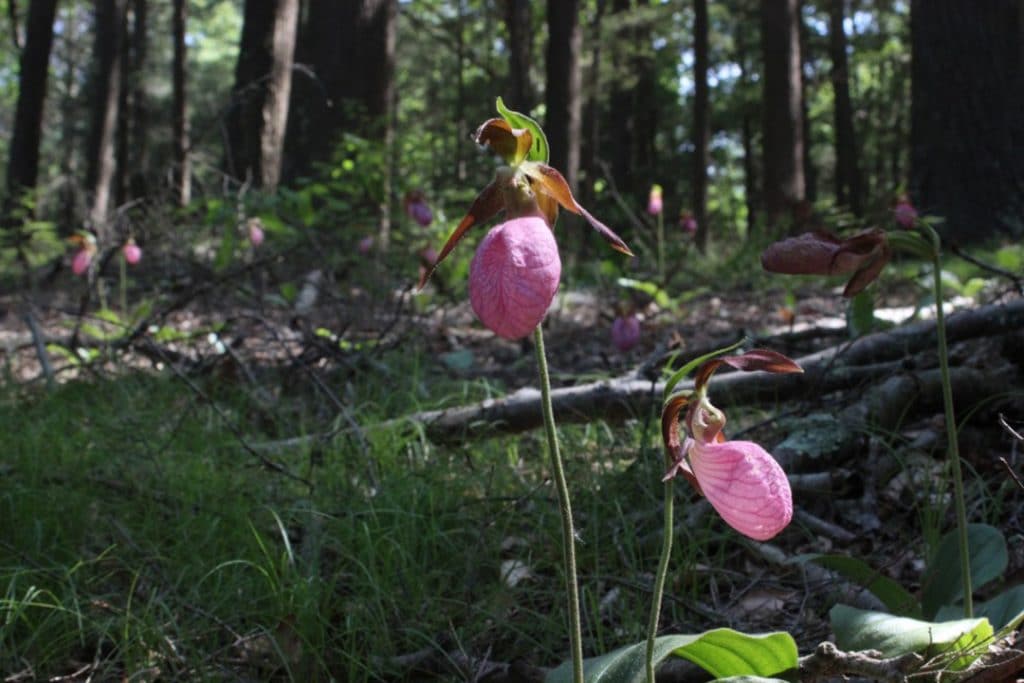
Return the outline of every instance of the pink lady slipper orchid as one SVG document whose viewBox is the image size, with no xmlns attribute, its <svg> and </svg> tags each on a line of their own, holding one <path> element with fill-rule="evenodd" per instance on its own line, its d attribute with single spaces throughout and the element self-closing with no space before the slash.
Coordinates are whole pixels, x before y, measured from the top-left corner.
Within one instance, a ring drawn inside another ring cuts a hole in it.
<svg viewBox="0 0 1024 683">
<path fill-rule="evenodd" d="M 722 433 L 727 417 L 707 399 L 707 383 L 717 368 L 724 364 L 746 371 L 759 370 L 778 373 L 803 372 L 797 364 L 781 354 L 759 349 L 737 356 L 722 356 L 704 363 L 698 372 L 693 393 L 672 396 L 666 401 L 662 414 L 663 439 L 670 464 L 665 481 L 681 473 L 705 497 L 724 520 L 737 531 L 755 540 L 765 541 L 779 534 L 791 521 L 793 512 L 792 493 L 786 474 L 776 460 L 761 445 L 748 441 L 727 441 Z M 688 436 L 680 438 L 679 415 L 687 408 L 684 420 Z"/>
<path fill-rule="evenodd" d="M 647 211 L 648 213 L 655 216 L 661 214 L 663 209 L 663 199 L 662 195 L 663 191 L 662 187 L 657 184 L 653 184 L 649 192 Z"/>
<path fill-rule="evenodd" d="M 865 231 L 844 240 L 824 231 L 803 234 L 777 242 L 769 246 L 761 255 L 762 267 L 769 272 L 787 274 L 839 275 L 852 274 L 843 292 L 844 297 L 853 297 L 867 287 L 879 274 L 891 257 L 891 249 L 886 233 L 876 228 Z"/>
<path fill-rule="evenodd" d="M 406 193 L 404 200 L 404 208 L 408 216 L 422 227 L 427 227 L 433 222 L 433 213 L 422 191 L 416 190 Z"/>
<path fill-rule="evenodd" d="M 374 236 L 365 236 L 357 243 L 357 252 L 361 255 L 367 255 L 372 251 L 374 244 Z"/>
<path fill-rule="evenodd" d="M 913 228 L 918 217 L 918 213 L 907 195 L 905 194 L 899 196 L 893 208 L 894 217 L 897 223 L 903 228 L 908 230 Z"/>
<path fill-rule="evenodd" d="M 624 353 L 629 351 L 639 343 L 641 336 L 641 326 L 638 317 L 634 314 L 616 316 L 611 328 L 611 338 L 614 345 L 619 351 Z"/>
<path fill-rule="evenodd" d="M 142 250 L 131 237 L 123 246 L 122 251 L 125 262 L 131 265 L 136 265 L 141 261 L 142 255 Z"/>
<path fill-rule="evenodd" d="M 433 272 L 472 227 L 485 222 L 504 210 L 507 220 L 492 229 L 480 244 L 471 265 L 469 283 L 470 298 L 474 311 L 485 326 L 504 338 L 517 339 L 527 336 L 540 324 L 557 290 L 561 271 L 561 263 L 553 231 L 560 207 L 581 215 L 617 250 L 628 255 L 633 255 L 621 238 L 577 203 L 564 177 L 547 163 L 547 142 L 537 124 L 523 115 L 507 110 L 499 98 L 498 107 L 504 118 L 487 120 L 475 133 L 477 143 L 488 147 L 508 163 L 498 169 L 494 180 L 477 196 L 466 215 L 448 238 L 437 258 L 421 277 L 419 287 L 423 287 Z M 514 128 L 510 121 L 525 127 Z"/>
<path fill-rule="evenodd" d="M 264 242 L 265 236 L 261 221 L 257 218 L 251 218 L 247 224 L 247 235 L 249 240 L 253 247 L 258 247 Z"/>
<path fill-rule="evenodd" d="M 77 276 L 81 276 L 87 272 L 97 251 L 97 246 L 96 239 L 91 233 L 85 232 L 81 232 L 70 237 L 68 240 L 79 247 L 72 259 L 72 272 Z"/>
<path fill-rule="evenodd" d="M 685 232 L 690 235 L 694 235 L 697 230 L 697 222 L 691 211 L 683 211 L 680 216 L 680 226 L 683 230 Z"/>
</svg>

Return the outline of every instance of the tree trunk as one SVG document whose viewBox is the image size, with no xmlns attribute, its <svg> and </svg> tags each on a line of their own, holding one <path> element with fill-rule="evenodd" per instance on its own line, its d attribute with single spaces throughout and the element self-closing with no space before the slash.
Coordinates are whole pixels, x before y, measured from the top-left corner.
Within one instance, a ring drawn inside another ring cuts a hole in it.
<svg viewBox="0 0 1024 683">
<path fill-rule="evenodd" d="M 844 27 L 845 0 L 830 0 L 830 53 L 832 64 L 831 78 L 834 94 L 834 117 L 836 162 L 835 179 L 837 204 L 849 206 L 856 216 L 862 215 L 861 181 L 850 91 L 847 52 L 847 40 Z"/>
<path fill-rule="evenodd" d="M 191 197 L 191 176 L 190 131 L 188 115 L 187 82 L 187 46 L 185 41 L 187 21 L 187 0 L 174 0 L 172 15 L 173 50 L 172 73 L 172 129 L 172 135 L 174 155 L 174 194 L 180 206 L 188 205 Z"/>
<path fill-rule="evenodd" d="M 802 165 L 805 188 L 804 195 L 809 207 L 817 198 L 817 173 L 813 162 L 812 153 L 813 142 L 808 104 L 808 80 L 802 77 L 806 70 L 810 71 L 813 64 L 809 36 L 806 23 L 803 19 L 803 0 L 799 1 L 797 10 L 800 51 L 801 76 L 800 91 L 800 106 L 803 144 L 802 151 Z"/>
<path fill-rule="evenodd" d="M 571 188 L 575 191 L 580 158 L 581 114 L 581 77 L 579 63 L 579 55 L 581 47 L 581 34 L 579 22 L 579 0 L 547 0 L 547 18 L 549 33 L 547 56 L 546 103 L 546 131 L 549 139 L 551 164 L 563 174 Z"/>
<path fill-rule="evenodd" d="M 508 28 L 509 80 L 506 103 L 510 108 L 517 111 L 528 112 L 532 109 L 535 103 L 530 74 L 532 61 L 533 36 L 530 0 L 505 0 L 505 20 Z"/>
<path fill-rule="evenodd" d="M 131 130 L 130 137 L 131 161 L 131 171 L 129 177 L 129 194 L 133 197 L 143 197 L 148 193 L 149 157 L 149 105 L 146 88 L 145 67 L 148 56 L 148 0 L 133 0 L 134 23 L 132 37 L 133 79 L 131 83 L 130 110 Z"/>
<path fill-rule="evenodd" d="M 1024 42 L 1024 5 L 1012 0 L 966 3 L 955 0 L 911 0 L 912 75 L 911 138 L 911 194 L 919 210 L 946 217 L 939 229 L 945 237 L 957 241 L 981 241 L 1000 233 L 1020 235 L 1024 230 L 1024 154 L 1024 60 L 1021 46 Z"/>
<path fill-rule="evenodd" d="M 707 178 L 709 129 L 708 42 L 708 0 L 694 0 L 695 19 L 694 24 L 694 80 L 695 84 L 694 111 L 693 213 L 697 223 L 696 242 L 701 254 L 706 251 L 708 236 L 707 197 Z"/>
<path fill-rule="evenodd" d="M 276 189 L 281 176 L 285 133 L 287 122 L 299 7 L 299 0 L 277 0 L 273 25 L 271 46 L 272 64 L 263 106 L 260 150 L 260 178 L 262 187 L 271 192 Z"/>
<path fill-rule="evenodd" d="M 611 16 L 607 19 L 611 29 L 608 36 L 608 42 L 612 56 L 613 81 L 610 95 L 607 132 L 605 147 L 609 152 L 613 179 L 622 191 L 629 195 L 629 201 L 641 201 L 636 192 L 637 184 L 631 173 L 631 166 L 634 155 L 634 139 L 635 121 L 632 94 L 634 83 L 629 61 L 629 50 L 624 47 L 632 42 L 633 29 L 624 27 L 630 25 L 631 0 L 613 0 Z M 646 186 L 642 191 L 646 193 Z"/>
<path fill-rule="evenodd" d="M 88 149 L 87 188 L 92 194 L 90 221 L 102 238 L 106 238 L 109 232 L 106 223 L 112 194 L 115 171 L 116 136 L 121 88 L 121 58 L 127 0 L 97 0 L 95 8 L 95 29 L 92 116 Z"/>
<path fill-rule="evenodd" d="M 24 46 L 20 58 L 19 85 L 13 132 L 11 137 L 7 171 L 7 193 L 5 214 L 16 206 L 22 193 L 34 189 L 38 178 L 39 155 L 44 101 L 47 87 L 48 67 L 53 38 L 53 29 L 57 0 L 38 0 L 30 4 Z"/>
<path fill-rule="evenodd" d="M 764 61 L 763 119 L 764 172 L 762 181 L 764 203 L 769 221 L 778 220 L 780 216 L 805 198 L 805 180 L 803 168 L 804 141 L 803 136 L 801 55 L 799 42 L 799 0 L 765 0 L 761 7 L 762 48 Z"/>
<path fill-rule="evenodd" d="M 249 179 L 258 182 L 262 176 L 259 166 L 260 150 L 260 136 L 265 89 L 264 79 L 268 77 L 272 67 L 270 43 L 274 19 L 274 4 L 265 0 L 246 0 L 239 52 L 236 65 L 231 107 L 227 118 L 226 155 L 226 172 L 237 179 Z"/>
</svg>

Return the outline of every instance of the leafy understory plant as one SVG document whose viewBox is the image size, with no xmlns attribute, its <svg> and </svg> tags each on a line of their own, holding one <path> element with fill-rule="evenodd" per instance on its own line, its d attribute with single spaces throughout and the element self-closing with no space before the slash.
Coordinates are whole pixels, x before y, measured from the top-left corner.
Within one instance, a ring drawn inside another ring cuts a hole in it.
<svg viewBox="0 0 1024 683">
<path fill-rule="evenodd" d="M 480 126 L 475 135 L 477 143 L 491 149 L 506 163 L 498 168 L 495 179 L 479 194 L 434 261 L 421 277 L 420 288 L 471 227 L 486 222 L 504 210 L 506 221 L 493 228 L 480 243 L 470 267 L 469 292 L 473 311 L 486 327 L 505 339 L 520 339 L 533 333 L 542 397 L 544 424 L 562 525 L 563 558 L 570 622 L 570 641 L 573 682 L 584 682 L 580 608 L 574 542 L 575 538 L 570 497 L 556 431 L 541 323 L 559 286 L 562 265 L 553 232 L 560 206 L 585 218 L 613 248 L 627 255 L 633 255 L 622 239 L 578 204 L 562 174 L 547 164 L 549 155 L 547 139 L 539 125 L 527 116 L 507 109 L 500 97 L 496 105 L 501 118 L 490 119 Z"/>
<path fill-rule="evenodd" d="M 999 530 L 986 525 L 968 524 L 950 375 L 943 302 L 941 239 L 928 218 L 920 218 L 908 199 L 894 214 L 902 230 L 890 231 L 873 228 L 844 239 L 825 232 L 808 233 L 772 244 L 761 255 L 762 264 L 766 271 L 787 274 L 851 275 L 842 295 L 856 298 L 880 274 L 895 250 L 903 251 L 931 262 L 933 295 L 935 306 L 938 354 L 942 383 L 948 462 L 952 477 L 957 527 L 939 542 L 923 581 L 925 586 L 920 604 L 896 582 L 880 577 L 867 564 L 855 558 L 820 556 L 808 558 L 865 584 L 894 614 L 867 612 L 838 604 L 830 614 L 838 645 L 854 649 L 873 648 L 889 657 L 912 652 L 930 655 L 946 652 L 954 653 L 943 665 L 953 670 L 964 668 L 984 653 L 989 644 L 1024 621 L 1024 586 L 1015 586 L 974 609 L 973 592 L 1002 574 L 1007 564 L 1005 539 Z M 936 622 L 918 621 L 921 616 Z M 958 615 L 964 619 L 948 622 Z"/>
</svg>

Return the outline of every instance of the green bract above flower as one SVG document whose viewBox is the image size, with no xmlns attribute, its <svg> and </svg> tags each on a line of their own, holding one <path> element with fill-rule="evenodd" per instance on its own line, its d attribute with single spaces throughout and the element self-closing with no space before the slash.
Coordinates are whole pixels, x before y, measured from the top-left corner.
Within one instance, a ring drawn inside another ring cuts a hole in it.
<svg viewBox="0 0 1024 683">
<path fill-rule="evenodd" d="M 584 217 L 593 228 L 617 251 L 632 256 L 631 250 L 617 234 L 583 208 L 575 199 L 567 182 L 560 172 L 546 163 L 548 154 L 547 141 L 539 125 L 527 116 L 508 110 L 499 97 L 498 108 L 503 117 L 488 120 L 477 129 L 475 136 L 476 143 L 489 148 L 508 164 L 499 168 L 493 181 L 483 189 L 473 202 L 468 212 L 452 233 L 442 248 L 435 263 L 425 271 L 418 286 L 422 287 L 436 268 L 448 255 L 471 228 L 493 218 L 503 211 L 508 219 L 532 216 L 543 218 L 549 228 L 553 229 L 557 219 L 559 207 Z"/>
</svg>

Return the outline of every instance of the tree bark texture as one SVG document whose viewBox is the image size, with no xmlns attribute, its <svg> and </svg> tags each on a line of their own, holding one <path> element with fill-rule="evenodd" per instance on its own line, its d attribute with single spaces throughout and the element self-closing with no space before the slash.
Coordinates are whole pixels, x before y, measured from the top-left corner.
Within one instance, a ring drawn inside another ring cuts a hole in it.
<svg viewBox="0 0 1024 683">
<path fill-rule="evenodd" d="M 604 148 L 610 157 L 612 175 L 621 192 L 629 196 L 628 200 L 641 201 L 638 188 L 639 184 L 632 174 L 631 167 L 634 156 L 635 136 L 635 114 L 633 106 L 633 91 L 636 83 L 631 62 L 630 47 L 635 30 L 632 26 L 632 0 L 613 0 L 611 12 L 606 21 L 607 27 L 602 36 L 607 35 L 613 73 L 610 88 L 606 133 L 603 139 Z"/>
<path fill-rule="evenodd" d="M 145 67 L 148 56 L 148 0 L 133 0 L 132 61 L 132 79 L 130 83 L 130 116 L 131 126 L 129 140 L 131 151 L 131 173 L 129 179 L 129 194 L 133 197 L 142 197 L 148 193 L 149 149 L 149 104 L 146 87 Z"/>
<path fill-rule="evenodd" d="M 945 223 L 937 227 L 945 238 L 959 242 L 980 241 L 998 234 L 1024 234 L 1024 101 L 1024 5 L 1013 0 L 967 3 L 954 0 L 912 0 L 911 5 L 912 75 L 911 140 L 911 195 L 919 210 L 945 217 Z"/>
<path fill-rule="evenodd" d="M 549 140 L 551 164 L 563 174 L 573 190 L 577 189 L 577 178 L 580 160 L 581 116 L 581 75 L 579 61 L 581 46 L 581 31 L 579 21 L 580 0 L 547 0 L 547 17 L 549 36 L 547 49 L 546 98 L 547 111 L 545 129 Z"/>
<path fill-rule="evenodd" d="M 844 26 L 845 0 L 830 0 L 829 11 L 830 15 L 829 42 L 832 65 L 831 78 L 834 95 L 834 115 L 836 166 L 835 173 L 835 191 L 838 204 L 849 206 L 855 215 L 860 216 L 863 209 L 859 159 L 849 84 L 849 71 L 847 53 L 848 45 Z"/>
<path fill-rule="evenodd" d="M 288 114 L 299 7 L 299 0 L 277 0 L 273 24 L 271 44 L 272 62 L 263 107 L 260 141 L 260 178 L 262 187 L 268 191 L 274 191 L 281 177 L 284 143 Z"/>
<path fill-rule="evenodd" d="M 505 17 L 508 33 L 509 76 L 506 103 L 512 110 L 529 112 L 535 104 L 534 93 L 530 75 L 532 63 L 533 36 L 530 0 L 505 0 Z"/>
<path fill-rule="evenodd" d="M 803 144 L 802 153 L 802 166 L 805 186 L 804 197 L 810 205 L 817 200 L 817 170 L 814 164 L 812 155 L 813 147 L 813 140 L 808 103 L 808 82 L 804 75 L 807 71 L 812 71 L 814 61 L 811 44 L 811 37 L 808 31 L 807 23 L 803 19 L 803 12 L 804 0 L 800 0 L 798 4 L 798 28 L 800 51 L 801 76 L 800 87 L 800 106 Z"/>
<path fill-rule="evenodd" d="M 693 125 L 694 129 L 693 202 L 693 213 L 697 222 L 696 243 L 698 248 L 703 254 L 706 250 L 708 235 L 707 194 L 708 141 L 709 137 L 709 86 L 708 82 L 709 52 L 708 0 L 694 0 L 694 80 L 695 84 Z"/>
<path fill-rule="evenodd" d="M 235 71 L 235 81 L 232 93 L 232 102 L 227 118 L 226 152 L 225 157 L 228 174 L 239 179 L 259 182 L 262 176 L 259 164 L 263 104 L 265 99 L 265 79 L 269 77 L 273 62 L 270 46 L 274 17 L 275 4 L 266 0 L 246 0 L 244 10 L 243 25 Z"/>
<path fill-rule="evenodd" d="M 95 29 L 92 114 L 88 151 L 87 181 L 86 185 L 92 196 L 90 220 L 103 242 L 109 231 L 106 224 L 114 187 L 116 164 L 116 137 L 122 81 L 122 43 L 124 39 L 127 0 L 97 0 L 95 7 Z"/>
<path fill-rule="evenodd" d="M 38 177 L 39 151 L 50 54 L 53 41 L 53 27 L 58 0 L 38 0 L 30 4 L 25 35 L 25 44 L 20 56 L 19 89 L 7 168 L 7 212 L 17 203 L 20 194 L 35 187 Z"/>
<path fill-rule="evenodd" d="M 174 0 L 172 15 L 173 54 L 172 63 L 172 140 L 174 155 L 174 186 L 173 193 L 180 207 L 188 204 L 191 198 L 191 175 L 190 130 L 188 114 L 187 75 L 187 46 L 185 40 L 187 24 L 187 0 Z"/>
<path fill-rule="evenodd" d="M 768 220 L 775 220 L 805 198 L 805 181 L 803 167 L 804 140 L 803 135 L 801 59 L 799 33 L 799 0 L 764 0 L 761 6 L 762 49 L 764 63 L 763 82 L 763 123 L 764 171 L 762 180 L 763 198 Z"/>
</svg>

